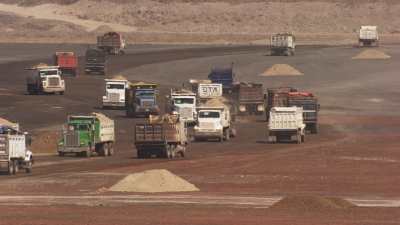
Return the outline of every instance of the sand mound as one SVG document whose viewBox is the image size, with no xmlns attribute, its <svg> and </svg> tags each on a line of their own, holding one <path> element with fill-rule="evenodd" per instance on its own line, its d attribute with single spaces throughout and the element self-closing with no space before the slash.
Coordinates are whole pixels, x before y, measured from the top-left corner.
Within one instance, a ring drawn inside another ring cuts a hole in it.
<svg viewBox="0 0 400 225">
<path fill-rule="evenodd" d="M 264 73 L 261 74 L 261 76 L 294 76 L 305 75 L 299 71 L 291 66 L 287 64 L 276 64 L 271 67 L 272 68 L 267 69 Z"/>
<path fill-rule="evenodd" d="M 291 196 L 284 198 L 278 202 L 271 206 L 271 209 L 284 210 L 293 210 L 311 212 L 321 212 L 335 210 L 343 210 L 355 207 L 353 204 L 343 199 L 330 197 L 308 196 Z"/>
<path fill-rule="evenodd" d="M 116 75 L 112 77 L 112 79 L 117 80 L 128 80 L 125 76 L 121 75 Z"/>
<path fill-rule="evenodd" d="M 365 50 L 360 53 L 352 58 L 353 59 L 388 59 L 392 57 L 388 55 L 381 51 L 374 49 L 367 49 L 369 50 Z"/>
<path fill-rule="evenodd" d="M 173 174 L 167 170 L 161 169 L 163 170 L 150 170 L 142 172 L 129 175 L 108 189 L 111 191 L 120 192 L 143 192 L 147 193 L 170 192 L 187 192 L 200 191 L 197 187 L 183 179 Z"/>
</svg>

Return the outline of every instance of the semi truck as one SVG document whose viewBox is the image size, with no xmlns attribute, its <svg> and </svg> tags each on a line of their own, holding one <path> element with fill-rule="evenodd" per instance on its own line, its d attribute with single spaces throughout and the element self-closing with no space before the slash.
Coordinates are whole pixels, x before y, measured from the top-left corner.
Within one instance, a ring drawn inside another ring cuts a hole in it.
<svg viewBox="0 0 400 225">
<path fill-rule="evenodd" d="M 129 85 L 129 81 L 123 78 L 115 78 L 111 79 L 105 79 L 105 94 L 102 98 L 102 104 L 103 108 L 111 108 L 109 107 L 118 108 L 125 108 L 125 92 Z"/>
<path fill-rule="evenodd" d="M 159 115 L 160 111 L 157 101 L 158 92 L 157 88 L 157 84 L 141 82 L 135 83 L 130 83 L 126 91 L 125 98 L 126 114 L 128 117 L 132 117 L 143 116 L 147 117 L 150 115 Z"/>
<path fill-rule="evenodd" d="M 275 143 L 285 141 L 294 141 L 299 144 L 305 141 L 305 125 L 303 121 L 303 109 L 299 107 L 273 107 L 270 112 L 270 119 L 268 123 L 268 142 Z"/>
<path fill-rule="evenodd" d="M 25 69 L 31 71 L 26 80 L 27 86 L 27 91 L 29 95 L 40 94 L 57 93 L 63 95 L 65 91 L 65 82 L 60 75 L 61 73 L 58 66 L 49 66 L 46 64 L 40 64 L 29 69 Z"/>
<path fill-rule="evenodd" d="M 195 141 L 204 140 L 216 139 L 220 141 L 220 142 L 227 141 L 232 137 L 236 136 L 236 131 L 233 129 L 232 124 L 230 109 L 225 98 L 221 97 L 212 99 L 211 99 L 200 105 L 197 109 L 197 122 L 194 128 L 194 134 L 193 136 Z"/>
<path fill-rule="evenodd" d="M 85 73 L 87 74 L 91 74 L 98 73 L 96 74 L 106 75 L 107 73 L 107 62 L 108 60 L 107 55 L 104 51 L 97 49 L 92 48 L 88 48 L 86 51 L 85 56 Z"/>
<path fill-rule="evenodd" d="M 122 34 L 115 32 L 108 32 L 103 35 L 97 37 L 97 47 L 106 53 L 113 55 L 125 54 L 124 53 L 125 45 L 126 45 L 125 41 L 122 36 Z"/>
<path fill-rule="evenodd" d="M 293 34 L 287 33 L 279 33 L 281 34 L 276 34 L 271 36 L 270 43 L 270 47 L 271 55 L 274 56 L 282 56 L 280 55 L 289 56 L 293 56 L 295 53 L 296 44 L 295 43 L 295 37 Z"/>
<path fill-rule="evenodd" d="M 189 90 L 183 89 L 171 89 L 171 92 L 168 98 L 170 102 L 168 105 L 169 107 L 169 112 L 175 112 L 179 114 L 179 116 L 180 120 L 184 122 L 188 125 L 192 125 L 196 122 L 197 112 L 196 113 L 197 99 L 196 94 Z"/>
<path fill-rule="evenodd" d="M 312 134 L 316 134 L 319 132 L 318 117 L 320 106 L 318 102 L 318 100 L 312 93 L 308 92 L 289 92 L 288 97 L 288 106 L 290 107 L 294 106 L 301 107 L 303 110 L 303 116 L 304 122 L 306 126 L 306 130 L 310 131 Z"/>
<path fill-rule="evenodd" d="M 374 46 L 379 46 L 379 42 L 378 27 L 376 26 L 361 26 L 359 30 L 359 39 L 358 37 L 359 42 L 359 46 L 362 47 L 371 46 L 376 45 Z"/>
<path fill-rule="evenodd" d="M 223 92 L 227 94 L 231 93 L 234 86 L 235 80 L 235 75 L 233 69 L 233 63 L 231 66 L 227 67 L 216 67 L 212 68 L 212 69 L 208 76 L 208 79 L 212 81 L 212 83 L 222 84 L 223 90 Z"/>
<path fill-rule="evenodd" d="M 24 169 L 26 173 L 31 173 L 32 169 L 33 161 L 34 163 L 32 152 L 28 148 L 31 144 L 31 138 L 27 132 L 21 132 L 17 129 L 18 125 L 16 126 L 0 122 L 0 167 L 1 171 L 5 171 L 10 175 L 15 175 L 20 169 Z"/>
<path fill-rule="evenodd" d="M 179 120 L 179 114 L 174 115 L 154 116 L 150 116 L 148 122 L 144 123 L 139 123 L 135 125 L 135 145 L 137 152 L 137 158 L 148 158 L 154 155 L 160 157 L 172 159 L 179 156 L 184 158 L 188 144 L 187 135 L 187 129 L 183 121 Z"/>
<path fill-rule="evenodd" d="M 265 111 L 265 102 L 264 95 L 263 84 L 255 83 L 246 83 L 242 82 L 236 86 L 238 90 L 233 92 L 233 93 L 237 94 L 235 98 L 236 104 L 235 103 L 236 111 L 240 115 L 262 115 Z"/>
<path fill-rule="evenodd" d="M 61 139 L 58 144 L 58 152 L 59 156 L 63 156 L 68 153 L 73 153 L 79 156 L 91 157 L 94 152 L 101 156 L 111 156 L 114 154 L 115 132 L 114 121 L 103 114 L 97 113 L 93 113 L 89 115 L 74 115 L 68 116 L 67 123 L 63 127 Z"/>
<path fill-rule="evenodd" d="M 77 76 L 78 74 L 78 58 L 75 54 L 74 52 L 56 52 L 54 55 L 54 65 L 58 66 L 61 72 L 61 75 L 66 76 Z"/>
</svg>

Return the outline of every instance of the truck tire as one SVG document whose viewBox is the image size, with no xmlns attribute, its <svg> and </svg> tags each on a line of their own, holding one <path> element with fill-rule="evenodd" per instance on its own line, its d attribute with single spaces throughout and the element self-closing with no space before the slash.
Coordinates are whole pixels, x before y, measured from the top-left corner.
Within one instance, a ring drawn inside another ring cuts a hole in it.
<svg viewBox="0 0 400 225">
<path fill-rule="evenodd" d="M 64 152 L 60 152 L 59 150 L 58 154 L 60 157 L 64 157 L 65 155 L 65 153 Z"/>
<path fill-rule="evenodd" d="M 91 156 L 91 150 L 88 150 L 84 152 L 85 156 L 85 157 L 90 158 Z"/>
<path fill-rule="evenodd" d="M 103 146 L 103 156 L 105 157 L 109 155 L 109 147 L 108 143 L 104 143 Z"/>
<path fill-rule="evenodd" d="M 17 174 L 19 171 L 19 167 L 18 162 L 19 161 L 15 160 L 13 162 L 13 170 L 14 174 Z"/>
<path fill-rule="evenodd" d="M 304 143 L 305 141 L 305 135 L 303 135 L 305 134 L 301 135 L 301 142 Z"/>
<path fill-rule="evenodd" d="M 10 175 L 14 175 L 15 174 L 14 170 L 14 166 L 13 163 L 14 165 L 13 161 L 9 161 L 8 164 L 8 174 Z"/>
<path fill-rule="evenodd" d="M 225 130 L 225 141 L 229 141 L 230 139 L 230 133 L 231 133 L 229 128 Z"/>
<path fill-rule="evenodd" d="M 26 173 L 31 173 L 32 171 L 32 160 L 30 160 L 27 164 L 25 170 Z"/>
<path fill-rule="evenodd" d="M 301 144 L 302 142 L 302 137 L 301 136 L 303 135 L 297 134 L 297 138 L 296 142 L 297 144 Z"/>
<path fill-rule="evenodd" d="M 58 95 L 64 95 L 64 91 L 62 91 L 58 93 L 60 94 Z"/>
<path fill-rule="evenodd" d="M 139 149 L 137 149 L 137 158 L 139 159 L 143 159 L 144 158 L 143 151 Z"/>
<path fill-rule="evenodd" d="M 113 156 L 114 154 L 114 148 L 113 143 L 109 143 L 108 156 Z"/>
</svg>

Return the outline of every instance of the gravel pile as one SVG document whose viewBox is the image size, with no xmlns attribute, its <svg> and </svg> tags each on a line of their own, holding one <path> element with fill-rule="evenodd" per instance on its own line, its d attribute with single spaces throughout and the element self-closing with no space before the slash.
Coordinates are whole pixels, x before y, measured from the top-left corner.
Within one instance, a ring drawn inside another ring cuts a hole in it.
<svg viewBox="0 0 400 225">
<path fill-rule="evenodd" d="M 296 76 L 305 75 L 299 71 L 291 66 L 287 64 L 276 64 L 271 67 L 272 68 L 267 69 L 264 73 L 261 74 L 261 76 Z"/>
<path fill-rule="evenodd" d="M 138 173 L 131 174 L 127 176 L 111 187 L 108 191 L 121 192 L 136 192 L 149 193 L 172 192 L 189 192 L 200 191 L 196 186 L 181 178 L 173 174 L 167 170 L 162 169 L 160 170 L 150 170 Z"/>
<path fill-rule="evenodd" d="M 353 59 L 388 59 L 392 57 L 388 55 L 381 51 L 374 49 L 367 49 L 369 50 L 365 50 L 360 53 L 352 58 Z"/>
</svg>

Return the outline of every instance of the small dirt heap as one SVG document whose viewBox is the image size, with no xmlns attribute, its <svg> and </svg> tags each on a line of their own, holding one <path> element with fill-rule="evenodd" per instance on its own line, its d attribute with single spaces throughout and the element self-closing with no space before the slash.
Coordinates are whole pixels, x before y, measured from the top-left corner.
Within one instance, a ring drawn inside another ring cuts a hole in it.
<svg viewBox="0 0 400 225">
<path fill-rule="evenodd" d="M 284 198 L 270 207 L 270 209 L 277 210 L 290 210 L 304 212 L 325 212 L 335 210 L 344 210 L 356 207 L 355 205 L 343 199 L 339 198 L 330 197 L 310 196 L 290 196 Z"/>
<path fill-rule="evenodd" d="M 287 64 L 276 64 L 271 67 L 272 68 L 267 69 L 264 73 L 261 74 L 261 76 L 296 76 L 305 75 L 299 71 L 291 66 Z"/>
<path fill-rule="evenodd" d="M 200 191 L 196 186 L 177 176 L 173 174 L 167 170 L 162 169 L 160 170 L 150 170 L 142 172 L 129 175 L 111 187 L 108 191 L 121 192 L 135 192 L 150 193 L 173 192 L 187 192 Z"/>
<path fill-rule="evenodd" d="M 369 50 L 365 50 L 360 53 L 352 58 L 353 59 L 388 59 L 392 57 L 388 55 L 381 51 L 374 49 L 367 49 Z"/>
</svg>

